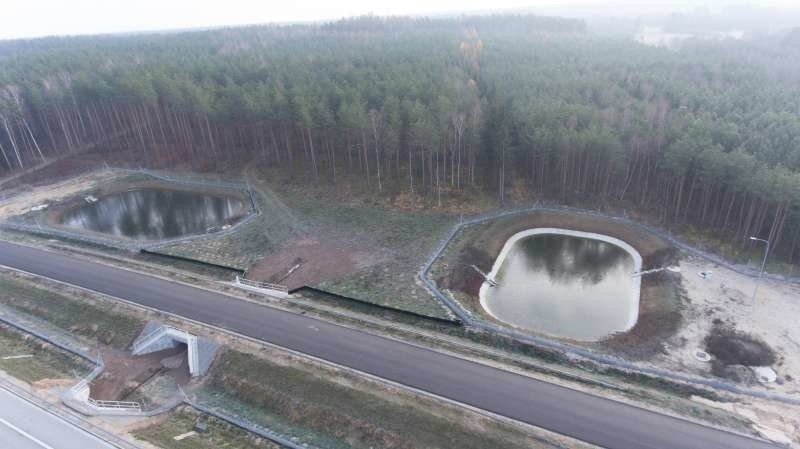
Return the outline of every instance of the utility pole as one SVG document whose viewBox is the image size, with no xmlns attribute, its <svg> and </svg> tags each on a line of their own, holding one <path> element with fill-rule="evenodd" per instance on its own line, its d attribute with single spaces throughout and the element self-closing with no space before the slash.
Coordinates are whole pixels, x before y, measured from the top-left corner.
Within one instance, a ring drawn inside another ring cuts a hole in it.
<svg viewBox="0 0 800 449">
<path fill-rule="evenodd" d="M 764 272 L 770 248 L 770 241 L 762 239 L 751 236 L 750 240 L 762 242 L 766 245 L 764 256 L 757 280 L 756 281 L 752 298 L 753 307 L 755 307 L 756 301 L 756 295 L 758 290 L 759 284 Z"/>
</svg>

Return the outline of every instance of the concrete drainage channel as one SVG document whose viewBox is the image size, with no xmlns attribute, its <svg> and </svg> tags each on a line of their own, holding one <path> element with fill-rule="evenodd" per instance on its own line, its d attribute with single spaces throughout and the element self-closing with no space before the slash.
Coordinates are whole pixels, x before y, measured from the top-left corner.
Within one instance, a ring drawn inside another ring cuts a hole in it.
<svg viewBox="0 0 800 449">
<path fill-rule="evenodd" d="M 59 413 L 71 417 L 69 421 L 88 430 L 119 447 L 137 449 L 135 445 L 93 425 L 80 416 L 118 416 L 149 417 L 169 412 L 181 405 L 185 405 L 287 448 L 292 449 L 314 449 L 310 446 L 299 444 L 284 436 L 250 421 L 206 405 L 184 394 L 170 402 L 152 410 L 143 410 L 138 403 L 122 401 L 100 401 L 89 398 L 89 384 L 106 369 L 103 360 L 80 348 L 79 344 L 56 335 L 50 335 L 35 328 L 29 320 L 5 313 L 0 313 L 0 321 L 23 332 L 30 334 L 57 347 L 92 363 L 96 366 L 84 379 L 61 395 L 62 402 L 77 413 L 73 415 L 66 412 Z M 192 349 L 191 337 L 195 338 L 196 369 L 197 375 L 205 374 L 210 366 L 219 345 L 212 340 L 192 335 L 182 330 L 150 321 L 132 346 L 143 354 L 190 341 L 187 345 L 187 350 Z M 31 400 L 36 403 L 43 403 L 34 396 Z"/>
<path fill-rule="evenodd" d="M 613 216 L 599 212 L 569 207 L 554 207 L 536 204 L 527 208 L 507 210 L 479 216 L 466 220 L 461 220 L 442 241 L 437 249 L 418 274 L 419 278 L 432 294 L 448 308 L 450 312 L 466 326 L 481 331 L 502 336 L 521 343 L 548 350 L 579 357 L 596 364 L 653 377 L 657 377 L 701 387 L 708 387 L 737 394 L 742 394 L 781 402 L 794 405 L 800 405 L 800 400 L 780 395 L 740 387 L 732 383 L 720 380 L 697 377 L 665 369 L 645 367 L 618 357 L 602 354 L 583 348 L 553 340 L 519 332 L 514 330 L 477 319 L 457 301 L 441 291 L 429 275 L 433 265 L 442 255 L 449 245 L 462 229 L 500 218 L 537 212 L 566 212 L 603 218 L 636 228 L 665 239 L 679 248 L 743 275 L 754 277 L 759 276 L 757 272 L 746 267 L 731 264 L 715 256 L 692 247 L 661 230 L 637 223 L 623 217 Z M 800 283 L 800 278 L 774 275 L 763 276 L 785 282 Z M 769 378 L 764 374 L 764 381 Z"/>
</svg>

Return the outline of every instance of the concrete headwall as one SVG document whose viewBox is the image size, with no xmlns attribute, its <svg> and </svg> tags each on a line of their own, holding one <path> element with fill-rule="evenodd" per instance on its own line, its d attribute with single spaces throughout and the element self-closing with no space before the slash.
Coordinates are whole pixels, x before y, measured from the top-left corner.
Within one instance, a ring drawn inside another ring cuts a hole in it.
<svg viewBox="0 0 800 449">
<path fill-rule="evenodd" d="M 137 355 L 146 354 L 176 347 L 182 343 L 187 344 L 189 369 L 192 376 L 201 376 L 206 374 L 213 360 L 219 345 L 212 340 L 191 334 L 186 331 L 154 322 L 149 322 L 134 342 L 132 348 L 132 354 Z"/>
</svg>

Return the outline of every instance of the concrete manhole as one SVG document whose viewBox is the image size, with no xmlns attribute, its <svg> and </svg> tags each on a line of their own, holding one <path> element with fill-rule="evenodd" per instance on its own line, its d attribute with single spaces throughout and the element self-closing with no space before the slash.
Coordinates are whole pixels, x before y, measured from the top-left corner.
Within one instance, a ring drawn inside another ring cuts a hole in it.
<svg viewBox="0 0 800 449">
<path fill-rule="evenodd" d="M 695 359 L 702 362 L 708 362 L 711 360 L 711 356 L 706 352 L 702 350 L 696 350 L 694 354 Z"/>
<path fill-rule="evenodd" d="M 771 367 L 765 366 L 753 366 L 755 367 L 750 367 L 759 383 L 774 383 L 777 379 L 777 375 L 775 371 Z"/>
</svg>

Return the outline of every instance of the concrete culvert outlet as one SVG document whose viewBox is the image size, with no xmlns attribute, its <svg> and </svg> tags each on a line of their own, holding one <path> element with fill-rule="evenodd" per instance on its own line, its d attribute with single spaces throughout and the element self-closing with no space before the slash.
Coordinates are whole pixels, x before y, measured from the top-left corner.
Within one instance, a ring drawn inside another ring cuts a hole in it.
<svg viewBox="0 0 800 449">
<path fill-rule="evenodd" d="M 132 351 L 133 355 L 141 355 L 185 345 L 187 349 L 187 355 L 190 374 L 194 377 L 204 375 L 212 363 L 219 345 L 208 339 L 191 334 L 186 331 L 154 322 L 150 322 L 145 327 L 138 338 L 133 343 Z"/>
</svg>

